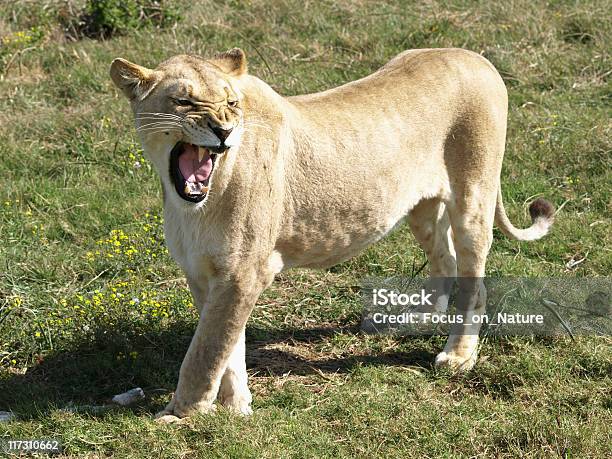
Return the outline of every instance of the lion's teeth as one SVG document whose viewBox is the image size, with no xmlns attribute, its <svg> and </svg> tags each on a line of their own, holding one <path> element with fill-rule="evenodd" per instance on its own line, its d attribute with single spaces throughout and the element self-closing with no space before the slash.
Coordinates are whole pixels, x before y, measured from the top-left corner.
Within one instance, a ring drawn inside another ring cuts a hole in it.
<svg viewBox="0 0 612 459">
<path fill-rule="evenodd" d="M 201 185 L 197 183 L 193 182 L 185 182 L 185 184 L 184 191 L 185 195 L 193 195 L 204 194 L 208 193 L 209 189 L 209 187 L 204 185 Z"/>
<path fill-rule="evenodd" d="M 199 147 L 198 150 L 198 161 L 201 162 L 204 156 L 206 151 L 205 150 L 203 147 Z"/>
</svg>

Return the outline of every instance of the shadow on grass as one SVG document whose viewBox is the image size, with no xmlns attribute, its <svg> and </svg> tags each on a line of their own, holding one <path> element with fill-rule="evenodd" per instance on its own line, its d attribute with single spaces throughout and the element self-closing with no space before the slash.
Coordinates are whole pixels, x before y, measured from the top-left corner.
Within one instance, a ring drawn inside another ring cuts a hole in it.
<svg viewBox="0 0 612 459">
<path fill-rule="evenodd" d="M 415 349 L 409 351 L 377 352 L 373 351 L 367 355 L 350 355 L 339 357 L 321 358 L 321 352 L 309 350 L 324 338 L 330 337 L 337 333 L 342 332 L 356 334 L 360 332 L 358 327 L 329 327 L 327 328 L 317 328 L 271 331 L 264 331 L 268 335 L 263 339 L 249 340 L 249 329 L 247 329 L 247 367 L 251 373 L 258 372 L 263 375 L 282 376 L 289 372 L 293 375 L 303 376 L 311 374 L 330 373 L 347 373 L 357 366 L 362 365 L 399 366 L 420 366 L 427 369 L 431 369 L 435 355 L 417 344 Z M 269 344 L 287 344 L 294 348 L 299 348 L 300 355 L 294 352 L 285 351 L 281 346 L 270 348 Z M 423 338 L 404 337 L 403 340 L 411 340 L 422 344 Z"/>
<path fill-rule="evenodd" d="M 0 379 L 0 410 L 11 410 L 23 420 L 44 418 L 50 411 L 68 406 L 99 406 L 109 403 L 112 396 L 137 386 L 142 387 L 147 395 L 147 401 L 133 408 L 136 412 L 154 413 L 162 407 L 175 387 L 181 363 L 196 325 L 190 322 L 176 322 L 168 327 L 153 331 L 140 332 L 127 328 L 98 328 L 89 340 L 75 344 L 69 349 L 59 351 L 41 361 L 23 374 L 11 374 Z M 392 366 L 417 365 L 429 368 L 434 355 L 418 346 L 414 351 L 323 359 L 320 354 L 304 358 L 283 349 L 283 344 L 300 347 L 313 345 L 339 332 L 358 332 L 357 327 L 341 327 L 271 330 L 248 326 L 247 331 L 247 366 L 251 374 L 279 376 L 289 373 L 296 375 L 328 373 L 345 373 L 360 364 Z"/>
</svg>

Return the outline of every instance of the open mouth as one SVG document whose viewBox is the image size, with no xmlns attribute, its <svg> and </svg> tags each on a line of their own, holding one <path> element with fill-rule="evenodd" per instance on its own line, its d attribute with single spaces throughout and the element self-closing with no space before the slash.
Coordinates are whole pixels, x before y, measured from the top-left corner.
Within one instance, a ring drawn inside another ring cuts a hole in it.
<svg viewBox="0 0 612 459">
<path fill-rule="evenodd" d="M 171 151 L 170 162 L 170 175 L 173 179 L 176 191 L 181 198 L 189 202 L 197 203 L 202 201 L 207 195 L 209 191 L 209 185 L 215 164 L 218 152 L 214 152 L 208 148 L 188 143 L 178 142 Z"/>
</svg>

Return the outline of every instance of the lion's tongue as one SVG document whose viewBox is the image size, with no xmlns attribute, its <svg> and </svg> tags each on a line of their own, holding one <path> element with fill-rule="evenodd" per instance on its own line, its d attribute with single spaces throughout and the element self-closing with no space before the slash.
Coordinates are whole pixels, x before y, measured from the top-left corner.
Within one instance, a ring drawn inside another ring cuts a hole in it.
<svg viewBox="0 0 612 459">
<path fill-rule="evenodd" d="M 202 148 L 192 144 L 185 144 L 183 153 L 179 157 L 179 168 L 184 178 L 189 182 L 203 182 L 207 180 L 211 173 L 213 164 L 208 150 L 203 149 L 204 153 L 202 159 L 199 161 L 199 149 Z"/>
</svg>

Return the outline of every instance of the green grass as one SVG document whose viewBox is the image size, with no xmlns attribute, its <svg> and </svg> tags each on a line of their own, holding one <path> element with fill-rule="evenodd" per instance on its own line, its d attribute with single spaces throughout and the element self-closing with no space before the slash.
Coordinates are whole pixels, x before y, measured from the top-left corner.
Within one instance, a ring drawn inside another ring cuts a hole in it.
<svg viewBox="0 0 612 459">
<path fill-rule="evenodd" d="M 609 7 L 598 1 L 418 2 L 329 1 L 173 2 L 182 17 L 174 29 L 141 28 L 105 41 L 64 39 L 58 17 L 70 13 L 63 1 L 2 2 L 0 9 L 0 149 L 0 410 L 14 410 L 19 420 L 0 425 L 0 438 L 58 438 L 69 456 L 166 457 L 322 457 L 355 456 L 604 457 L 610 449 L 612 351 L 609 337 L 485 339 L 478 368 L 461 378 L 434 371 L 430 363 L 445 341 L 440 338 L 396 338 L 358 333 L 361 304 L 356 286 L 364 276 L 409 274 L 425 257 L 405 227 L 354 259 L 325 272 L 295 271 L 283 273 L 257 304 L 247 330 L 248 358 L 255 414 L 247 420 L 226 413 L 192 418 L 186 426 L 158 426 L 150 418 L 168 399 L 197 319 L 181 274 L 163 247 L 160 184 L 137 144 L 127 103 L 111 85 L 107 67 L 118 55 L 148 66 L 180 52 L 212 53 L 240 45 L 247 53 L 250 69 L 284 95 L 322 90 L 368 74 L 404 48 L 462 46 L 484 54 L 498 67 L 508 86 L 510 101 L 508 141 L 502 180 L 506 208 L 515 224 L 527 225 L 526 202 L 536 195 L 546 196 L 561 208 L 552 234 L 540 242 L 522 243 L 507 240 L 496 231 L 487 271 L 492 276 L 608 276 L 612 265 L 610 227 L 611 164 Z M 134 408 L 87 413 L 87 405 L 103 405 L 115 394 L 140 385 L 149 397 Z M 569 269 L 567 262 L 584 258 L 583 262 Z"/>
</svg>

